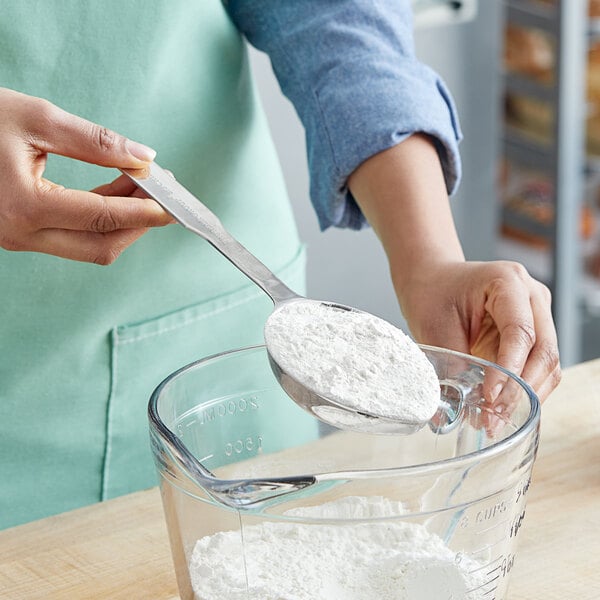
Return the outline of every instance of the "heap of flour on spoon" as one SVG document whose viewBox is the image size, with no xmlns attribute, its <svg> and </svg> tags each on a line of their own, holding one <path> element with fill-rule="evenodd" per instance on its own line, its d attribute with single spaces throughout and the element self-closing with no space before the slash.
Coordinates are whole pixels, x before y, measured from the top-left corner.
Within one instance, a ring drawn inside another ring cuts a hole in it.
<svg viewBox="0 0 600 600">
<path fill-rule="evenodd" d="M 440 386 L 435 370 L 425 354 L 411 338 L 399 329 L 386 321 L 366 312 L 347 310 L 324 303 L 288 302 L 273 313 L 266 323 L 264 333 L 268 348 L 275 361 L 288 373 L 316 393 L 352 410 L 409 423 L 428 422 L 440 405 Z"/>
</svg>

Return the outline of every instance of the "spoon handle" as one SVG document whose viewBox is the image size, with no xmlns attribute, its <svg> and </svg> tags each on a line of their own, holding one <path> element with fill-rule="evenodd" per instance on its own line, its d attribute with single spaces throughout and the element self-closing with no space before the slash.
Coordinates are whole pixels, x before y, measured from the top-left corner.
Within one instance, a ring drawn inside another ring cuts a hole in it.
<svg viewBox="0 0 600 600">
<path fill-rule="evenodd" d="M 153 162 L 144 170 L 122 170 L 133 182 L 157 202 L 183 226 L 209 242 L 241 271 L 271 297 L 275 304 L 299 296 L 290 289 L 225 229 L 218 217 L 171 175 Z"/>
</svg>

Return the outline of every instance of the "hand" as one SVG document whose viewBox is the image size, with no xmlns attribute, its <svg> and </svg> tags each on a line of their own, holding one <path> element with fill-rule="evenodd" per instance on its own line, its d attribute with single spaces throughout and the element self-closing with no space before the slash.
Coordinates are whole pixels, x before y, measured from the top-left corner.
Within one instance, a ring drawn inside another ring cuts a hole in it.
<svg viewBox="0 0 600 600">
<path fill-rule="evenodd" d="M 106 265 L 112 263 L 122 251 L 151 227 L 164 225 L 173 221 L 157 203 L 143 196 L 125 176 L 91 191 L 67 189 L 43 178 L 48 153 L 54 153 L 106 167 L 139 169 L 145 167 L 154 157 L 154 151 L 102 127 L 66 112 L 44 100 L 0 88 L 0 246 L 6 250 L 42 252 L 66 258 Z"/>
<path fill-rule="evenodd" d="M 542 402 L 558 384 L 561 376 L 556 335 L 551 314 L 551 296 L 547 287 L 531 277 L 522 265 L 506 261 L 482 262 L 468 262 L 458 261 L 447 264 L 429 265 L 413 273 L 413 278 L 397 290 L 404 314 L 416 340 L 422 343 L 445 347 L 477 356 L 498 364 L 521 377 L 533 387 Z M 499 373 L 491 372 L 484 380 L 484 397 L 491 400 L 496 409 L 504 378 Z"/>
<path fill-rule="evenodd" d="M 547 288 L 532 278 L 520 264 L 509 262 L 466 262 L 455 228 L 436 146 L 427 136 L 415 134 L 403 142 L 370 158 L 357 168 L 348 180 L 352 193 L 381 240 L 388 257 L 393 282 L 403 313 L 416 340 L 422 343 L 444 347 L 476 355 L 501 365 L 529 382 L 543 402 L 561 379 L 556 336 L 550 309 L 551 299 Z M 503 384 L 500 374 L 495 373 L 485 378 L 484 397 L 498 407 L 498 390 Z"/>
</svg>

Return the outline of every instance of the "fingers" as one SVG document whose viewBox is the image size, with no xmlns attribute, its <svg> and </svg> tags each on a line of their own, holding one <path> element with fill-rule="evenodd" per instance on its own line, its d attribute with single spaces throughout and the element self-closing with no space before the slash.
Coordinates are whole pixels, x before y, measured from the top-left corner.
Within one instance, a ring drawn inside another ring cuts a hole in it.
<svg viewBox="0 0 600 600">
<path fill-rule="evenodd" d="M 105 196 L 130 196 L 135 194 L 139 197 L 146 197 L 137 185 L 129 177 L 122 175 L 110 182 L 99 186 L 91 190 L 91 192 Z"/>
<path fill-rule="evenodd" d="M 543 402 L 547 399 L 553 390 L 557 387 L 560 382 L 562 378 L 562 372 L 559 363 L 549 374 L 547 378 L 539 385 L 534 387 L 540 401 Z"/>
<path fill-rule="evenodd" d="M 42 99 L 24 96 L 22 101 L 26 105 L 23 119 L 30 138 L 30 143 L 41 153 L 53 153 L 104 166 L 123 168 L 139 168 L 154 159 L 156 152 L 145 145 L 133 141 L 107 128 L 67 112 Z"/>
<path fill-rule="evenodd" d="M 46 229 L 40 232 L 32 239 L 30 250 L 54 255 L 64 258 L 103 265 L 111 265 L 125 249 L 145 233 L 147 229 L 139 228 L 114 231 L 102 233 L 56 229 Z"/>
<path fill-rule="evenodd" d="M 529 289 L 522 280 L 520 275 L 509 277 L 502 283 L 497 285 L 497 289 L 490 295 L 486 304 L 486 309 L 493 318 L 499 333 L 499 344 L 497 358 L 497 362 L 515 374 L 521 374 L 528 357 L 536 341 L 536 325 L 532 309 Z"/>
<path fill-rule="evenodd" d="M 526 364 L 521 374 L 522 378 L 534 388 L 539 398 L 543 402 L 560 381 L 561 375 L 557 338 L 551 311 L 551 300 L 549 291 L 543 285 L 536 283 L 534 292 L 531 297 L 531 304 L 534 317 L 536 336 L 535 343 L 530 353 Z"/>
<path fill-rule="evenodd" d="M 498 345 L 495 362 L 509 371 L 517 375 L 521 375 L 532 349 L 536 342 L 536 325 L 532 309 L 529 287 L 527 283 L 529 276 L 521 265 L 515 264 L 503 265 L 504 269 L 502 277 L 495 279 L 489 288 L 485 308 L 493 321 L 498 333 Z M 484 383 L 484 395 L 493 402 L 501 392 L 507 378 L 500 371 L 490 371 Z"/>
<path fill-rule="evenodd" d="M 111 264 L 121 254 L 123 250 L 145 233 L 149 227 L 163 226 L 174 221 L 155 201 L 148 198 L 124 175 L 112 182 L 101 186 L 91 192 L 67 189 L 45 180 L 38 181 L 33 188 L 23 192 L 23 196 L 34 202 L 21 201 L 18 211 L 8 211 L 10 216 L 0 214 L 0 222 L 9 235 L 0 235 L 0 246 L 8 250 L 41 252 L 71 259 L 105 265 Z M 114 192 L 131 195 L 113 196 Z"/>
<path fill-rule="evenodd" d="M 121 229 L 146 228 L 166 225 L 172 221 L 170 216 L 154 201 L 148 198 L 133 196 L 124 197 L 120 196 L 102 195 L 97 193 L 63 188 L 45 181 L 42 185 L 43 198 L 40 202 L 33 221 L 39 229 L 56 228 L 105 233 Z M 124 183 L 114 182 L 108 185 L 108 189 L 127 189 Z"/>
<path fill-rule="evenodd" d="M 66 189 L 42 178 L 48 153 L 54 153 L 100 165 L 128 169 L 144 169 L 154 157 L 154 151 L 106 128 L 71 114 L 42 99 L 29 96 L 0 87 L 0 247 L 7 250 L 44 252 L 70 258 L 108 264 L 127 246 L 148 228 L 172 223 L 172 219 L 157 203 L 146 197 L 129 179 L 124 176 L 91 192 Z"/>
<path fill-rule="evenodd" d="M 128 176 L 122 175 L 108 184 L 102 185 L 90 191 L 103 196 L 125 196 L 131 198 L 141 198 L 150 200 L 143 190 L 141 190 Z M 160 209 L 164 213 L 158 226 L 177 222 L 174 218 L 155 202 Z M 166 172 L 172 175 L 171 171 Z"/>
<path fill-rule="evenodd" d="M 546 287 L 529 276 L 521 266 L 510 265 L 514 276 L 506 276 L 502 285 L 497 286 L 489 297 L 486 307 L 497 328 L 498 338 L 498 350 L 495 362 L 519 376 L 533 388 L 542 403 L 558 384 L 561 377 L 557 338 L 551 311 L 551 295 Z M 490 408 L 487 430 L 493 435 L 498 435 L 523 397 L 523 391 L 512 379 L 494 370 L 489 370 L 485 375 L 483 395 Z"/>
</svg>

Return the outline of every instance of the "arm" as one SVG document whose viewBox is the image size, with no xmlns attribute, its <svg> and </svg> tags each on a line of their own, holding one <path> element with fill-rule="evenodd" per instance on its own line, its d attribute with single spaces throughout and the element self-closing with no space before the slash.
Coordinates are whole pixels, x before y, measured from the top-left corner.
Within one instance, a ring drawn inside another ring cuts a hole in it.
<svg viewBox="0 0 600 600">
<path fill-rule="evenodd" d="M 233 21 L 256 47 L 268 53 L 283 91 L 293 103 L 306 129 L 312 198 L 322 229 L 332 226 L 360 228 L 370 221 L 385 247 L 398 300 L 417 341 L 473 353 L 499 363 L 527 379 L 544 399 L 560 380 L 556 337 L 551 317 L 549 292 L 518 264 L 500 261 L 487 263 L 466 262 L 456 233 L 448 201 L 460 178 L 460 162 L 457 146 L 461 134 L 452 101 L 441 79 L 416 59 L 412 41 L 410 1 L 375 3 L 365 0 L 303 0 L 275 3 L 270 0 L 228 0 Z M 486 398 L 495 397 L 498 383 L 488 378 Z"/>
<path fill-rule="evenodd" d="M 347 186 L 349 175 L 368 158 L 403 141 L 416 131 L 424 132 L 433 138 L 443 167 L 443 178 L 448 193 L 453 193 L 460 177 L 459 139 L 461 135 L 453 102 L 444 84 L 436 73 L 418 61 L 413 48 L 411 1 L 375 2 L 371 0 L 295 0 L 291 2 L 274 2 L 270 0 L 229 0 L 228 7 L 235 24 L 254 46 L 267 53 L 283 92 L 292 102 L 306 130 L 311 198 L 322 230 L 331 226 L 361 229 L 367 222 Z"/>
<path fill-rule="evenodd" d="M 425 136 L 417 134 L 393 148 L 382 152 L 365 161 L 349 178 L 350 189 L 382 242 L 388 258 L 394 286 L 404 315 L 417 341 L 477 355 L 499 364 L 524 378 L 536 390 L 542 402 L 561 379 L 556 336 L 552 319 L 550 294 L 546 287 L 529 276 L 520 264 L 505 261 L 485 262 L 466 262 L 455 230 L 438 157 L 433 143 Z M 485 382 L 487 398 L 497 399 L 502 382 L 487 377 Z"/>
</svg>

